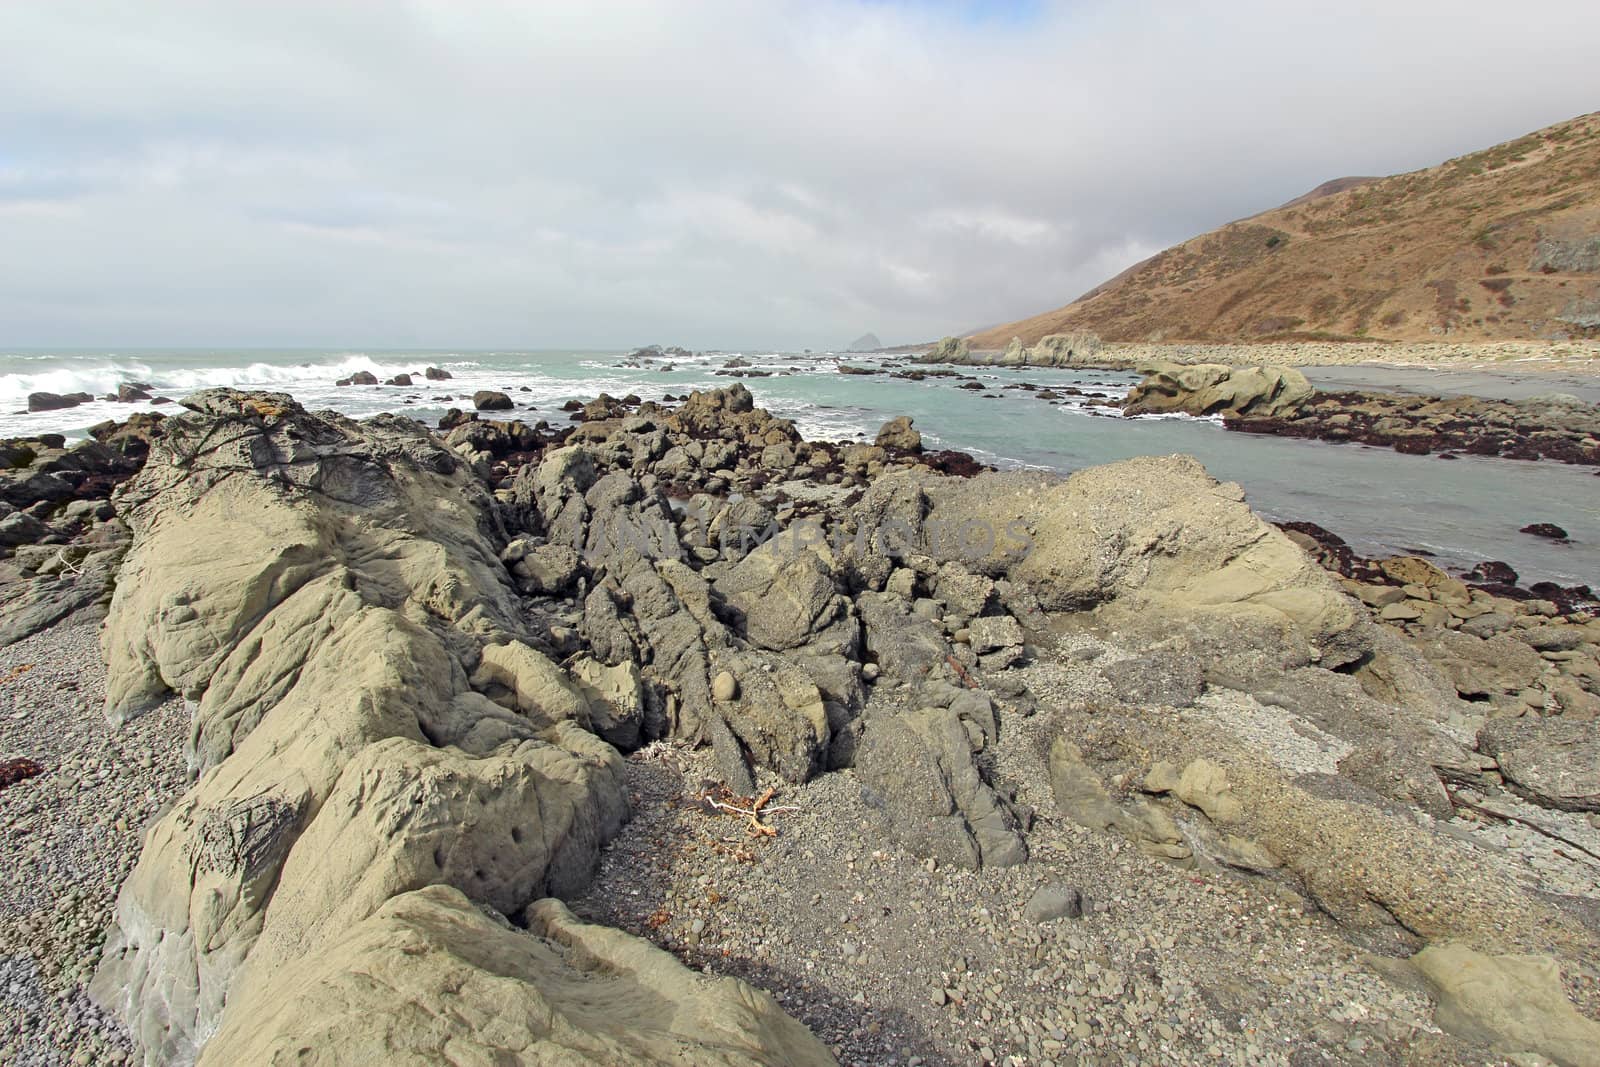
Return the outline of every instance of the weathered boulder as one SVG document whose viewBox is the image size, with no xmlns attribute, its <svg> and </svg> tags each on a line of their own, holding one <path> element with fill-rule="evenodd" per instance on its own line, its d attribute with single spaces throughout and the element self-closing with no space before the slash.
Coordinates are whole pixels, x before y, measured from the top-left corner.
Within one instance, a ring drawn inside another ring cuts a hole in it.
<svg viewBox="0 0 1600 1067">
<path fill-rule="evenodd" d="M 864 646 L 886 675 L 909 681 L 919 680 L 950 656 L 950 647 L 938 625 L 930 619 L 913 614 L 909 604 L 902 598 L 892 593 L 867 592 L 857 598 L 856 605 L 864 624 Z"/>
<path fill-rule="evenodd" d="M 1083 901 L 1081 892 L 1077 888 L 1052 883 L 1040 887 L 1029 899 L 1023 910 L 1023 917 L 1034 924 L 1043 924 L 1065 918 L 1077 918 L 1082 915 Z"/>
<path fill-rule="evenodd" d="M 997 591 L 995 582 L 986 575 L 971 573 L 957 563 L 947 561 L 938 569 L 935 593 L 951 611 L 964 618 L 974 618 L 986 614 L 996 603 Z"/>
<path fill-rule="evenodd" d="M 631 751 L 639 746 L 644 725 L 646 703 L 641 672 L 636 663 L 627 662 L 609 666 L 584 655 L 570 664 L 570 672 L 587 699 L 592 727 L 599 736 L 623 751 Z"/>
<path fill-rule="evenodd" d="M 1086 331 L 1071 332 L 1045 335 L 1027 350 L 1025 363 L 1038 366 L 1074 366 L 1092 362 L 1103 346 L 1099 335 Z"/>
<path fill-rule="evenodd" d="M 49 527 L 27 512 L 18 511 L 0 518 L 0 546 L 13 547 L 37 542 L 51 532 Z"/>
<path fill-rule="evenodd" d="M 670 503 L 659 486 L 648 490 L 628 471 L 601 473 L 607 465 L 591 444 L 567 446 L 548 453 L 533 473 L 526 467 L 512 485 L 513 504 L 517 511 L 541 519 L 550 543 L 576 550 L 591 568 L 619 571 L 633 554 L 652 559 L 681 559 L 683 552 Z"/>
<path fill-rule="evenodd" d="M 1271 626 L 1294 631 L 1327 667 L 1358 661 L 1370 649 L 1361 608 L 1328 573 L 1282 533 L 1253 514 L 1236 484 L 1216 482 L 1192 456 L 1140 457 L 1083 470 L 1064 480 L 1034 472 L 993 472 L 958 481 L 909 470 L 880 479 L 855 508 L 860 519 L 881 528 L 909 527 L 931 556 L 956 559 L 972 572 L 1007 576 L 1030 587 L 1044 610 L 1086 610 L 1103 604 L 1108 624 L 1161 641 L 1181 619 L 1205 617 L 1218 627 Z M 968 530 L 967 537 L 933 536 L 935 531 Z"/>
<path fill-rule="evenodd" d="M 1487 956 L 1458 941 L 1429 945 L 1411 959 L 1412 964 L 1430 984 L 1437 1000 L 1435 1017 L 1442 1028 L 1458 1036 L 1521 1059 L 1531 1053 L 1567 1067 L 1600 1064 L 1600 1024 L 1581 1015 L 1567 998 L 1557 961 L 1546 956 L 1522 955 Z"/>
<path fill-rule="evenodd" d="M 477 758 L 454 747 L 437 748 L 398 736 L 366 746 L 350 761 L 290 852 L 267 906 L 261 935 L 230 994 L 249 999 L 251 988 L 297 957 L 310 953 L 378 910 L 391 897 L 430 885 L 454 885 L 473 900 L 499 911 L 514 913 L 534 898 L 580 892 L 588 883 L 601 844 L 617 831 L 627 814 L 620 757 L 607 743 L 571 725 L 544 733 L 547 740 L 512 740 Z"/>
<path fill-rule="evenodd" d="M 1509 787 L 1539 804 L 1568 811 L 1600 811 L 1600 732 L 1593 721 L 1560 717 L 1491 718 L 1478 734 L 1478 749 L 1495 759 Z"/>
<path fill-rule="evenodd" d="M 253 706 L 261 713 L 281 693 L 309 646 L 360 605 L 415 600 L 440 617 L 461 620 L 474 632 L 514 631 L 517 611 L 487 533 L 493 512 L 488 493 L 463 465 L 417 423 L 385 415 L 360 423 L 331 414 L 308 415 L 287 396 L 208 389 L 184 401 L 193 413 L 170 418 L 142 473 L 118 490 L 117 508 L 135 535 L 103 641 L 108 661 L 107 712 L 118 719 L 136 714 L 175 691 L 201 701 L 196 732 L 203 738 Z M 265 637 L 292 615 L 294 630 Z"/>
<path fill-rule="evenodd" d="M 820 529 L 798 525 L 759 546 L 713 585 L 734 614 L 741 633 L 758 647 L 780 651 L 821 642 L 834 652 L 854 651 L 859 633 L 847 600 L 837 592 L 831 566 L 831 554 Z"/>
<path fill-rule="evenodd" d="M 250 987 L 234 1006 L 200 1062 L 204 1065 L 337 1065 L 366 1062 L 422 1067 L 440 1062 L 546 1064 L 704 1064 L 720 1067 L 821 1067 L 835 1062 L 825 1047 L 765 994 L 736 979 L 703 977 L 640 938 L 579 921 L 556 899 L 538 900 L 524 911 L 525 931 L 489 916 L 458 890 L 438 885 L 393 897 L 371 915 Z"/>
<path fill-rule="evenodd" d="M 1303 373 L 1291 367 L 1232 367 L 1220 364 L 1159 364 L 1142 369 L 1146 378 L 1130 391 L 1124 403 L 1124 413 L 1130 415 L 1180 412 L 1198 416 L 1215 414 L 1265 416 L 1282 416 L 1294 411 L 1314 393 Z"/>
<path fill-rule="evenodd" d="M 734 696 L 718 703 L 718 713 L 757 765 L 771 769 L 788 781 L 800 783 L 826 769 L 831 730 L 823 696 L 809 674 L 790 658 L 753 650 L 741 652 L 721 651 L 712 654 L 712 670 L 729 672 L 736 681 Z"/>
<path fill-rule="evenodd" d="M 972 869 L 982 866 L 1010 866 L 1027 860 L 1028 852 L 1016 810 L 989 785 L 973 757 L 970 737 L 957 710 L 950 708 L 931 707 L 870 715 L 855 755 L 855 771 L 868 804 L 884 814 L 888 833 L 916 855 L 930 857 L 947 866 Z"/>
<path fill-rule="evenodd" d="M 473 394 L 472 400 L 475 410 L 509 410 L 515 407 L 510 397 L 503 392 L 491 390 L 480 390 Z"/>
<path fill-rule="evenodd" d="M 32 392 L 27 397 L 27 410 L 32 413 L 72 408 L 95 399 L 90 393 L 55 394 L 48 392 Z"/>
<path fill-rule="evenodd" d="M 542 726 L 550 726 L 560 722 L 572 722 L 588 730 L 591 724 L 589 703 L 580 686 L 545 654 L 518 641 L 485 645 L 482 651 L 479 665 L 471 680 L 474 689 Z"/>
<path fill-rule="evenodd" d="M 922 447 L 921 434 L 913 428 L 913 419 L 909 416 L 898 416 L 884 423 L 879 430 L 874 443 L 876 447 L 912 452 L 920 451 Z"/>
<path fill-rule="evenodd" d="M 424 376 L 426 380 L 433 381 L 450 380 L 453 376 L 450 372 L 437 367 L 430 366 L 424 369 Z"/>
<path fill-rule="evenodd" d="M 196 702 L 191 763 L 206 774 L 147 832 L 143 854 L 120 893 L 93 994 L 123 1015 L 150 1062 L 190 1061 L 225 1018 L 231 989 L 260 945 L 264 971 L 286 965 L 363 918 L 390 893 L 442 881 L 507 907 L 579 885 L 625 808 L 614 749 L 569 723 L 588 707 L 572 681 L 527 645 L 500 560 L 490 498 L 477 478 L 415 422 L 382 416 L 361 423 L 328 413 L 310 415 L 286 396 L 209 389 L 184 401 L 190 412 L 167 420 L 142 473 L 119 489 L 115 503 L 134 534 L 106 621 L 107 710 L 115 719 L 133 715 L 174 689 Z M 474 676 L 512 707 L 503 707 L 470 688 Z"/>
<path fill-rule="evenodd" d="M 31 579 L 0 583 L 0 649 L 39 632 L 82 609 L 103 607 L 109 599 L 126 544 L 125 533 L 116 525 L 106 525 L 91 539 L 60 548 L 38 568 Z M 26 518 L 26 513 L 18 513 L 8 518 Z"/>
<path fill-rule="evenodd" d="M 920 357 L 919 362 L 926 363 L 960 363 L 966 361 L 969 353 L 969 344 L 965 338 L 945 337 L 935 346 Z"/>
<path fill-rule="evenodd" d="M 1502 697 L 1519 692 L 1537 681 L 1547 666 L 1544 660 L 1525 642 L 1504 634 L 1480 638 L 1470 633 L 1441 628 L 1431 628 L 1411 642 L 1432 664 L 1446 676 L 1459 694 L 1469 699 Z"/>
<path fill-rule="evenodd" d="M 1064 737 L 1057 737 L 1048 752 L 1048 768 L 1052 794 L 1058 811 L 1073 822 L 1091 829 L 1117 832 L 1127 837 L 1143 851 L 1160 858 L 1181 862 L 1191 861 L 1192 852 L 1174 821 L 1158 808 L 1141 798 L 1134 798 L 1126 808 L 1113 799 L 1098 774 L 1088 763 L 1078 745 Z"/>
<path fill-rule="evenodd" d="M 18 508 L 28 507 L 42 501 L 58 502 L 72 498 L 77 494 L 73 484 L 59 475 L 32 465 L 24 468 L 0 472 L 0 502 Z"/>
<path fill-rule="evenodd" d="M 565 595 L 572 590 L 583 571 L 582 560 L 575 550 L 565 545 L 546 544 L 526 549 L 511 565 L 512 572 L 518 580 L 519 586 L 525 593 L 543 596 Z"/>
</svg>

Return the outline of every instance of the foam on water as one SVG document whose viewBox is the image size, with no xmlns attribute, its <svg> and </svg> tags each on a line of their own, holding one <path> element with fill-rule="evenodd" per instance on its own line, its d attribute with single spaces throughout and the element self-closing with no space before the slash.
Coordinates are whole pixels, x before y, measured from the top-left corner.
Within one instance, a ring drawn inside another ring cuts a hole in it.
<svg viewBox="0 0 1600 1067">
<path fill-rule="evenodd" d="M 1217 418 L 1158 415 L 1130 419 L 1090 401 L 1121 396 L 1137 376 L 1127 372 L 1041 368 L 965 368 L 986 385 L 983 393 L 959 388 L 960 379 L 840 375 L 836 357 L 753 351 L 656 356 L 633 367 L 621 352 L 522 351 L 142 351 L 0 352 L 0 438 L 57 432 L 80 436 L 88 426 L 155 406 L 99 401 L 61 411 L 33 414 L 24 411 L 29 392 L 108 394 L 126 382 L 148 382 L 155 394 L 178 399 L 198 387 L 228 386 L 286 391 L 311 409 L 332 409 L 360 418 L 389 410 L 432 424 L 451 407 L 470 408 L 473 391 L 504 390 L 516 404 L 515 418 L 566 425 L 562 404 L 604 393 L 650 400 L 743 382 L 762 406 L 793 421 L 807 439 L 870 440 L 885 419 L 909 413 L 929 447 L 961 450 L 1000 467 L 1066 471 L 1134 456 L 1183 452 L 1195 455 L 1220 479 L 1240 482 L 1253 506 L 1270 518 L 1317 521 L 1367 555 L 1426 549 L 1448 564 L 1466 565 L 1490 558 L 1511 563 L 1527 579 L 1600 584 L 1600 510 L 1590 504 L 1599 485 L 1589 469 L 1471 457 L 1448 462 L 1362 447 L 1228 433 Z M 1517 527 L 1538 520 L 1558 523 L 1573 533 L 1574 544 L 1562 546 L 1520 534 Z M 384 381 L 403 372 L 414 376 L 413 386 L 337 387 L 335 381 L 365 369 Z M 736 357 L 765 375 L 740 379 L 717 373 Z M 896 361 L 857 354 L 842 359 L 856 366 L 897 368 Z M 1045 402 L 1011 384 L 1058 390 L 1059 402 Z M 450 370 L 452 379 L 434 383 L 418 376 L 429 365 Z"/>
</svg>

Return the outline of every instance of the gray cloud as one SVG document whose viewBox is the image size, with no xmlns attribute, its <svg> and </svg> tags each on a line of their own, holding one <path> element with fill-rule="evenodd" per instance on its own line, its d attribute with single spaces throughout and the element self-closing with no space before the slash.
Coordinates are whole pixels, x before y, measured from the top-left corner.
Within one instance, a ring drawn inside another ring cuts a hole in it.
<svg viewBox="0 0 1600 1067">
<path fill-rule="evenodd" d="M 1593 108 L 1592 42 L 1600 35 L 1600 10 L 1590 3 L 1492 4 L 1355 2 L 1302 12 L 1281 4 L 699 2 L 679 4 L 90 4 L 0 4 L 0 344 L 619 345 L 652 340 L 701 346 L 833 346 L 869 328 L 887 340 L 915 340 L 1046 310 L 1171 242 L 1281 202 L 1332 176 L 1422 167 Z"/>
</svg>

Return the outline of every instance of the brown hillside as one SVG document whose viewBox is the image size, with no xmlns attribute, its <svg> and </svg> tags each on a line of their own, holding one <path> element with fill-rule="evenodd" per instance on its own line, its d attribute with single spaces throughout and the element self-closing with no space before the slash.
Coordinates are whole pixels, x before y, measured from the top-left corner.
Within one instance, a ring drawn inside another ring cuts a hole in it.
<svg viewBox="0 0 1600 1067">
<path fill-rule="evenodd" d="M 1340 178 L 1280 207 L 1196 237 L 1136 265 L 1065 307 L 972 335 L 975 348 L 1002 348 L 1015 336 L 1030 344 L 1046 334 L 1088 329 L 1111 341 L 1259 341 L 1305 337 L 1409 340 L 1509 340 L 1600 335 L 1600 113 L 1593 113 L 1425 170 L 1380 179 Z"/>
</svg>

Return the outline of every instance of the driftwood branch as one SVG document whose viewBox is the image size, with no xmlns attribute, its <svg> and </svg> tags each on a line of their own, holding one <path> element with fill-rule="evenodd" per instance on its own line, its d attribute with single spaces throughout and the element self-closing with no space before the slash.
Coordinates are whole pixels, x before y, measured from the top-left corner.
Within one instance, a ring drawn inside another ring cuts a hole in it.
<svg viewBox="0 0 1600 1067">
<path fill-rule="evenodd" d="M 776 793 L 775 788 L 769 788 L 746 806 L 714 797 L 709 789 L 698 795 L 698 799 L 710 810 L 742 817 L 748 821 L 750 836 L 772 837 L 777 835 L 777 828 L 762 821 L 764 816 L 797 812 L 801 810 L 798 806 L 768 806 Z"/>
<path fill-rule="evenodd" d="M 965 688 L 972 689 L 978 688 L 977 684 L 967 669 L 952 655 L 946 655 L 946 661 Z"/>
</svg>

